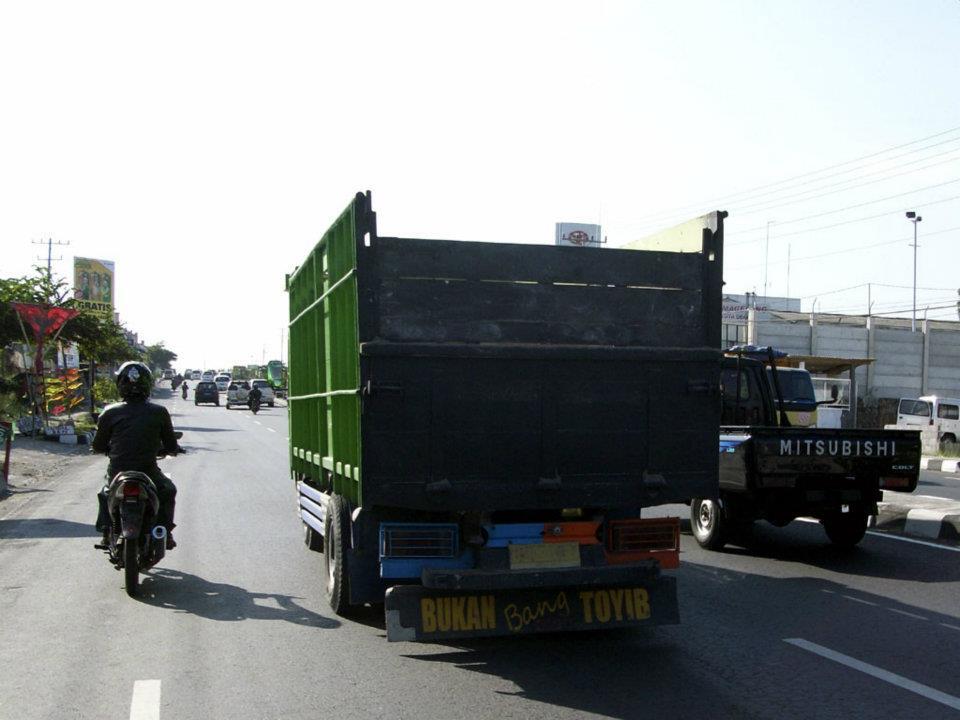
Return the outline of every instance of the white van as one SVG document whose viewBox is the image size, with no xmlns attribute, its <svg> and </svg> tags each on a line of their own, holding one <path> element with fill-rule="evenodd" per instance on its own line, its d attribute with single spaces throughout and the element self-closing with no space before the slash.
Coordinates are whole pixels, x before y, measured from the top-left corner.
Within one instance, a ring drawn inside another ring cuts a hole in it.
<svg viewBox="0 0 960 720">
<path fill-rule="evenodd" d="M 936 426 L 938 442 L 941 448 L 951 443 L 956 444 L 960 435 L 960 399 L 931 396 L 923 396 L 917 399 L 907 398 L 900 399 L 898 408 L 897 425 L 930 426 Z"/>
</svg>

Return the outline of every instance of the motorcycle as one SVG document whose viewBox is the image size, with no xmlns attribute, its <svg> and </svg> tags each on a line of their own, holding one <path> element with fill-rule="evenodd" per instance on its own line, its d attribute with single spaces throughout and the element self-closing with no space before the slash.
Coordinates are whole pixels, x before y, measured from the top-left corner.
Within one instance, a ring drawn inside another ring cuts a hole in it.
<svg viewBox="0 0 960 720">
<path fill-rule="evenodd" d="M 136 471 L 123 471 L 116 474 L 101 491 L 100 502 L 106 504 L 108 527 L 105 537 L 107 544 L 95 546 L 106 551 L 110 561 L 117 570 L 123 570 L 126 593 L 133 598 L 139 591 L 139 575 L 157 564 L 165 555 L 167 531 L 164 526 L 155 523 L 160 507 L 160 502 L 155 485 L 147 474 Z M 176 438 L 182 437 L 182 433 L 176 432 Z M 164 453 L 158 453 L 158 457 L 163 457 Z"/>
<path fill-rule="evenodd" d="M 251 411 L 255 415 L 259 411 L 260 407 L 260 402 L 259 398 L 252 398 L 249 403 Z"/>
<path fill-rule="evenodd" d="M 185 381 L 182 385 L 182 399 L 186 401 L 188 394 L 188 387 Z"/>
</svg>

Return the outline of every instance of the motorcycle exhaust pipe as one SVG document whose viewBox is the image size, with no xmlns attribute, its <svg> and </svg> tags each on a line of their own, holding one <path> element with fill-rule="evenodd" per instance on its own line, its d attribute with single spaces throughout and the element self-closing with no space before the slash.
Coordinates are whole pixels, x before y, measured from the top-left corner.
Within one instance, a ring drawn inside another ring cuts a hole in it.
<svg viewBox="0 0 960 720">
<path fill-rule="evenodd" d="M 164 557 L 167 534 L 167 530 L 164 526 L 158 525 L 153 527 L 151 531 L 152 545 L 151 551 L 153 565 Z"/>
</svg>

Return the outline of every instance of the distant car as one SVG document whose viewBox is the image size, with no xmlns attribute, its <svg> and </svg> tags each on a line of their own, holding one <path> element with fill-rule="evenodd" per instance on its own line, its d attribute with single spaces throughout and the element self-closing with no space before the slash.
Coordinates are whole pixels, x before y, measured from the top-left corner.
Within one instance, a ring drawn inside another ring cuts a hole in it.
<svg viewBox="0 0 960 720">
<path fill-rule="evenodd" d="M 194 393 L 195 406 L 201 403 L 212 403 L 219 406 L 219 393 L 216 384 L 211 381 L 202 381 L 197 384 Z"/>
<path fill-rule="evenodd" d="M 250 384 L 244 380 L 232 382 L 227 387 L 226 408 L 230 409 L 232 405 L 246 405 L 248 396 L 250 389 Z"/>
<path fill-rule="evenodd" d="M 193 371 L 190 377 L 191 380 L 197 381 L 201 380 L 201 375 L 200 371 Z"/>
<path fill-rule="evenodd" d="M 228 375 L 220 374 L 215 377 L 214 381 L 217 387 L 220 392 L 224 392 L 228 389 L 231 379 Z"/>
<path fill-rule="evenodd" d="M 216 372 L 215 374 L 213 371 L 204 371 L 201 376 L 201 380 L 213 382 L 215 379 Z"/>
<path fill-rule="evenodd" d="M 251 388 L 255 387 L 261 390 L 261 404 L 265 404 L 273 408 L 275 404 L 275 394 L 273 389 L 268 380 L 262 379 L 255 379 L 251 381 Z"/>
<path fill-rule="evenodd" d="M 166 380 L 171 380 L 174 376 L 174 371 L 171 369 L 163 369 L 161 379 Z"/>
</svg>

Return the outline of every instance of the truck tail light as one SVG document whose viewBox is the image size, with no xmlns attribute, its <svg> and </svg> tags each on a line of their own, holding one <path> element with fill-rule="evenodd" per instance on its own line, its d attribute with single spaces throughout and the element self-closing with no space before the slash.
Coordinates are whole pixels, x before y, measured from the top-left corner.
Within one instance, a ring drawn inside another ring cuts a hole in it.
<svg viewBox="0 0 960 720">
<path fill-rule="evenodd" d="M 658 518 L 654 519 L 619 520 L 610 522 L 608 526 L 606 552 L 607 561 L 611 564 L 628 563 L 646 559 L 657 559 L 663 568 L 670 569 L 679 567 L 679 537 L 680 533 L 679 518 Z"/>
<path fill-rule="evenodd" d="M 458 556 L 458 526 L 454 524 L 427 524 L 383 523 L 380 530 L 380 558 L 452 558 Z"/>
</svg>

